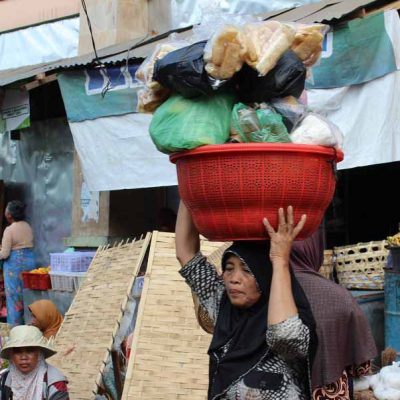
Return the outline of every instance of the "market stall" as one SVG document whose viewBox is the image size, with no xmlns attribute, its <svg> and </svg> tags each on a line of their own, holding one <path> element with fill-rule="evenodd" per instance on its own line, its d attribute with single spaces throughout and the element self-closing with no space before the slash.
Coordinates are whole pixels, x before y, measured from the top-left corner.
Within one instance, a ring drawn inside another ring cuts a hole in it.
<svg viewBox="0 0 400 400">
<path fill-rule="evenodd" d="M 50 265 L 47 267 L 39 267 L 27 272 L 22 273 L 24 289 L 23 288 L 24 314 L 25 322 L 29 323 L 32 317 L 28 307 L 35 301 L 43 299 L 49 299 L 54 303 L 61 314 L 64 315 L 69 308 L 79 288 L 87 276 L 87 271 L 94 257 L 96 252 L 92 251 L 74 251 L 74 249 L 68 249 L 62 253 L 49 253 Z"/>
</svg>

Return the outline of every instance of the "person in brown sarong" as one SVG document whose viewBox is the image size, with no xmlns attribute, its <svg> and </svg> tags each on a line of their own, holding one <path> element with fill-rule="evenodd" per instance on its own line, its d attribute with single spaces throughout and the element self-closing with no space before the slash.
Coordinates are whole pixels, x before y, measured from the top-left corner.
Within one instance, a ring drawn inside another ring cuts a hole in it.
<svg viewBox="0 0 400 400">
<path fill-rule="evenodd" d="M 321 228 L 310 237 L 302 241 L 295 241 L 292 246 L 290 264 L 309 301 L 316 322 L 318 341 L 317 351 L 314 361 L 312 372 L 313 400 L 324 400 L 333 399 L 347 400 L 352 399 L 352 378 L 370 373 L 370 361 L 378 354 L 367 318 L 349 291 L 332 281 L 321 276 L 318 271 L 323 262 L 323 252 L 324 248 Z"/>
<path fill-rule="evenodd" d="M 35 326 L 41 330 L 45 338 L 55 337 L 63 321 L 63 317 L 53 302 L 44 298 L 43 300 L 39 300 L 29 305 L 29 309 L 32 315 L 32 319 L 31 324 Z"/>
</svg>

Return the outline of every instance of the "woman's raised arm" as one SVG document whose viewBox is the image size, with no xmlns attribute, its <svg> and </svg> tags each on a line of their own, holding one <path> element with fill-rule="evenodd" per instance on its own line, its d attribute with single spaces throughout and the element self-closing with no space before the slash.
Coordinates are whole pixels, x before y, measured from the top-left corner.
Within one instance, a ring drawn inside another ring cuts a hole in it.
<svg viewBox="0 0 400 400">
<path fill-rule="evenodd" d="M 181 265 L 182 266 L 186 265 L 196 254 L 200 249 L 200 243 L 199 234 L 194 224 L 190 213 L 182 201 L 180 201 L 177 217 L 175 234 L 176 233 L 175 241 L 176 243 L 176 256 Z"/>
</svg>

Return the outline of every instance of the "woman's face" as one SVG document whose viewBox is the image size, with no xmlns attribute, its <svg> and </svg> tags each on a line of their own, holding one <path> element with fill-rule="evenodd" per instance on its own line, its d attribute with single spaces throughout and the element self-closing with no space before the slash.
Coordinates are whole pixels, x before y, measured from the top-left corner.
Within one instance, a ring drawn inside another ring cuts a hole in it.
<svg viewBox="0 0 400 400">
<path fill-rule="evenodd" d="M 11 354 L 11 360 L 17 369 L 23 374 L 27 374 L 33 371 L 37 366 L 39 362 L 40 349 L 36 347 L 22 347 L 18 348 L 13 348 Z"/>
<path fill-rule="evenodd" d="M 255 304 L 259 299 L 261 295 L 258 289 L 256 281 L 248 267 L 241 261 L 239 257 L 232 255 L 227 259 L 225 269 L 223 273 L 223 278 L 227 292 L 228 297 L 233 305 L 240 308 L 248 308 Z"/>
</svg>

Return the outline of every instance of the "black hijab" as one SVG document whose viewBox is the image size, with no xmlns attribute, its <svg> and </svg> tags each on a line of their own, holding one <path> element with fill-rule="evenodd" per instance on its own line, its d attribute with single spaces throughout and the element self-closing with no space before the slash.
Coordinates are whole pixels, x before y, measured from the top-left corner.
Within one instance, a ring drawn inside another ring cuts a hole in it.
<svg viewBox="0 0 400 400">
<path fill-rule="evenodd" d="M 210 356 L 209 387 L 208 400 L 212 399 L 226 391 L 230 385 L 248 373 L 263 359 L 270 356 L 266 342 L 266 336 L 268 312 L 268 302 L 272 277 L 272 266 L 269 256 L 270 241 L 237 241 L 224 252 L 222 259 L 222 267 L 224 271 L 227 260 L 231 255 L 235 255 L 242 259 L 251 271 L 261 292 L 261 296 L 257 303 L 249 308 L 244 309 L 238 308 L 232 305 L 225 290 L 222 298 L 211 344 L 208 352 Z M 291 272 L 293 294 L 300 318 L 309 328 L 312 333 L 310 344 L 310 360 L 312 359 L 316 343 L 315 324 L 310 307 L 302 289 Z M 229 349 L 224 356 L 219 359 L 218 351 L 229 341 Z"/>
</svg>

